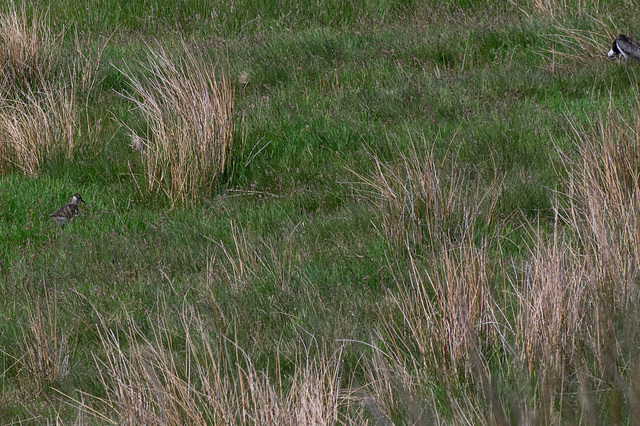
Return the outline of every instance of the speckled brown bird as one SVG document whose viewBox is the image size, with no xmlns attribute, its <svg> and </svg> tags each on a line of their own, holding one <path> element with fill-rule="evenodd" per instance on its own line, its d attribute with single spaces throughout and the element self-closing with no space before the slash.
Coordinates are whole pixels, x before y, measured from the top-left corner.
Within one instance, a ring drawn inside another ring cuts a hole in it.
<svg viewBox="0 0 640 426">
<path fill-rule="evenodd" d="M 71 221 L 78 215 L 78 203 L 83 201 L 79 193 L 73 195 L 70 203 L 60 208 L 50 215 L 50 217 L 58 226 L 62 226 Z"/>
</svg>

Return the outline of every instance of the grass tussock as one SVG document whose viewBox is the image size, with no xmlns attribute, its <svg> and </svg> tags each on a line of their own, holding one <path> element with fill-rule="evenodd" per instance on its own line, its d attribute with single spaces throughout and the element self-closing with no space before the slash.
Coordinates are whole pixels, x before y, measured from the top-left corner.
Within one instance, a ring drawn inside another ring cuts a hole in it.
<svg viewBox="0 0 640 426">
<path fill-rule="evenodd" d="M 523 268 L 498 269 L 492 258 L 507 259 L 495 241 L 477 240 L 469 230 L 478 227 L 471 222 L 460 239 L 440 238 L 438 246 L 413 237 L 418 220 L 400 229 L 408 248 L 393 276 L 398 290 L 388 296 L 390 310 L 381 310 L 379 334 L 381 353 L 366 363 L 370 380 L 364 402 L 377 417 L 391 421 L 397 417 L 420 420 L 443 410 L 437 406 L 444 403 L 456 423 L 505 422 L 508 417 L 559 425 L 567 421 L 567 408 L 584 412 L 592 422 L 600 418 L 612 421 L 634 413 L 633 408 L 638 399 L 632 385 L 639 353 L 633 342 L 640 342 L 640 330 L 635 319 L 640 311 L 638 283 L 640 268 L 637 243 L 640 237 L 640 170 L 638 166 L 640 107 L 630 114 L 611 103 L 608 109 L 583 127 L 572 121 L 575 156 L 563 155 L 565 192 L 558 196 L 564 201 L 556 207 L 555 226 L 550 233 L 530 226 L 533 237 Z M 423 203 L 428 197 L 406 196 L 391 210 L 388 201 L 401 189 L 404 194 L 419 194 L 411 189 L 424 187 L 424 173 L 406 173 L 411 160 L 405 159 L 403 181 L 386 165 L 376 163 L 376 179 L 367 183 L 383 191 L 372 199 L 385 199 L 378 213 L 392 223 L 400 211 L 409 212 L 419 198 Z M 457 187 L 448 199 L 457 199 L 470 212 L 475 197 Z M 500 390 L 524 380 L 530 385 L 514 394 Z M 442 182 L 449 171 L 433 167 Z M 434 398 L 433 387 L 440 388 L 446 397 Z M 397 243 L 397 234 L 385 233 L 391 244 Z M 606 406 L 613 400 L 619 401 L 614 409 Z M 438 416 L 428 421 L 441 422 Z"/>
<path fill-rule="evenodd" d="M 514 283 L 513 289 L 518 305 L 514 326 L 514 330 L 520 342 L 521 358 L 531 374 L 543 367 L 545 374 L 561 377 L 571 365 L 584 338 L 583 332 L 587 329 L 586 315 L 590 301 L 589 286 L 587 285 L 588 267 L 586 259 L 556 230 L 550 242 L 538 235 L 522 275 L 521 282 Z"/>
<path fill-rule="evenodd" d="M 380 310 L 380 345 L 387 349 L 367 360 L 365 369 L 369 379 L 366 388 L 368 392 L 363 402 L 375 416 L 392 422 L 396 418 L 405 418 L 411 424 L 440 424 L 447 419 L 440 417 L 443 403 L 456 424 L 489 423 L 492 412 L 479 409 L 486 402 L 481 388 L 477 390 L 476 386 L 485 376 L 486 360 L 477 354 L 503 350 L 508 344 L 505 340 L 505 318 L 493 296 L 490 261 L 486 246 L 478 248 L 466 241 L 458 247 L 445 247 L 429 256 L 433 261 L 418 261 L 411 256 L 408 270 L 409 282 L 397 280 L 397 292 L 389 296 L 392 311 Z M 440 396 L 436 398 L 433 389 L 439 389 Z M 479 376 L 478 369 L 483 369 L 484 376 Z"/>
<path fill-rule="evenodd" d="M 513 292 L 518 302 L 510 327 L 515 333 L 512 338 L 532 384 L 533 403 L 525 410 L 529 417 L 558 424 L 568 421 L 562 408 L 562 401 L 571 401 L 571 395 L 579 389 L 580 397 L 576 409 L 581 410 L 589 421 L 618 422 L 622 417 L 638 418 L 635 409 L 639 399 L 633 384 L 637 373 L 636 364 L 639 354 L 637 347 L 640 335 L 636 320 L 640 306 L 638 249 L 640 201 L 637 155 L 640 144 L 636 129 L 640 122 L 640 108 L 621 109 L 612 100 L 607 109 L 581 126 L 577 120 L 571 120 L 573 147 L 571 154 L 561 154 L 564 165 L 563 192 L 559 198 L 564 201 L 556 208 L 556 224 L 551 234 L 537 232 L 529 259 L 521 273 L 521 281 L 513 283 Z"/>
<path fill-rule="evenodd" d="M 16 3 L 12 1 L 7 4 L 5 11 L 0 14 L 0 78 L 1 82 L 23 86 L 36 82 L 44 75 L 48 75 L 53 67 L 59 47 L 60 37 L 55 35 L 47 23 L 47 15 L 36 9 L 28 16 L 26 2 Z"/>
<path fill-rule="evenodd" d="M 47 23 L 47 16 L 36 8 L 28 12 L 26 3 L 10 2 L 0 16 L 0 169 L 4 174 L 15 167 L 25 174 L 36 175 L 44 163 L 51 158 L 73 158 L 76 144 L 76 129 L 78 120 L 75 77 L 63 74 L 52 78 L 55 65 L 59 55 L 61 37 L 54 34 Z"/>
<path fill-rule="evenodd" d="M 464 169 L 455 167 L 455 156 L 448 152 L 443 162 L 436 162 L 433 150 L 425 140 L 420 145 L 411 139 L 407 153 L 390 162 L 385 162 L 372 154 L 375 172 L 371 178 L 354 173 L 360 178 L 360 184 L 354 186 L 355 190 L 367 199 L 377 215 L 381 230 L 392 250 L 403 250 L 408 241 L 410 247 L 426 247 L 461 239 L 469 232 L 475 217 L 482 216 L 490 224 L 502 186 L 501 180 L 496 177 L 487 191 L 466 187 L 464 183 L 467 178 Z"/>
<path fill-rule="evenodd" d="M 565 185 L 570 201 L 569 205 L 562 212 L 563 218 L 577 234 L 581 250 L 594 261 L 594 270 L 604 283 L 613 287 L 602 290 L 612 298 L 617 307 L 628 306 L 637 296 L 636 280 L 640 269 L 640 249 L 636 243 L 640 237 L 640 168 L 639 164 L 640 140 L 637 129 L 640 124 L 640 105 L 637 100 L 628 113 L 611 101 L 606 112 L 600 114 L 586 126 L 573 124 L 573 134 L 578 154 L 577 160 L 564 157 L 568 177 Z"/>
<path fill-rule="evenodd" d="M 36 175 L 47 160 L 59 158 L 73 159 L 76 148 L 76 138 L 79 115 L 76 100 L 76 89 L 73 78 L 68 83 L 64 81 L 54 82 L 42 81 L 40 90 L 29 89 L 6 100 L 0 111 L 0 153 L 4 172 L 12 165 L 27 175 Z"/>
<path fill-rule="evenodd" d="M 426 357 L 426 361 L 434 369 L 456 375 L 458 371 L 466 371 L 470 360 L 468 354 L 479 332 L 486 332 L 483 338 L 488 342 L 495 342 L 497 335 L 487 324 L 497 324 L 498 320 L 494 314 L 494 305 L 490 289 L 490 279 L 487 268 L 489 261 L 486 247 L 477 248 L 467 240 L 458 247 L 444 247 L 428 256 L 438 260 L 434 262 L 420 263 L 411 255 L 409 266 L 409 283 L 398 281 L 398 293 L 391 298 L 401 314 L 402 321 L 397 324 L 389 320 L 394 317 L 385 316 L 382 321 L 396 336 L 401 330 L 405 330 L 407 343 L 402 346 L 415 346 L 418 352 Z"/>
<path fill-rule="evenodd" d="M 103 325 L 99 332 L 105 355 L 104 359 L 96 358 L 107 394 L 104 402 L 112 414 L 108 415 L 94 410 L 94 414 L 106 421 L 122 424 L 175 425 L 190 424 L 235 424 L 284 425 L 311 424 L 326 425 L 339 423 L 345 415 L 350 415 L 350 399 L 341 389 L 342 349 L 328 355 L 321 351 L 315 356 L 302 352 L 291 375 L 285 374 L 277 365 L 275 378 L 258 370 L 250 356 L 234 343 L 221 336 L 213 336 L 203 317 L 188 306 L 178 315 L 177 324 L 172 323 L 171 314 L 166 308 L 160 310 L 154 318 L 150 317 L 151 333 L 144 333 L 131 317 L 123 328 L 117 331 Z"/>
<path fill-rule="evenodd" d="M 482 392 L 473 395 L 473 379 L 459 381 L 455 378 L 474 377 L 480 365 L 477 354 L 481 347 L 489 352 L 507 347 L 505 317 L 495 298 L 495 284 L 503 278 L 494 275 L 496 270 L 487 241 L 476 242 L 475 229 L 492 224 L 503 180 L 496 178 L 488 189 L 466 186 L 462 183 L 469 178 L 457 162 L 435 162 L 434 150 L 413 144 L 406 153 L 387 163 L 374 157 L 375 171 L 371 178 L 362 178 L 363 187 L 371 191 L 361 190 L 377 213 L 386 241 L 396 254 L 403 253 L 396 265 L 389 265 L 397 289 L 388 296 L 380 315 L 379 343 L 387 349 L 376 354 L 365 362 L 368 380 L 362 402 L 373 417 L 384 422 L 394 422 L 401 418 L 412 424 L 447 422 L 439 414 L 438 405 L 443 399 L 434 395 L 433 387 L 441 387 L 448 401 L 447 405 L 455 421 L 468 424 L 490 422 L 491 414 L 478 408 L 484 403 Z"/>
<path fill-rule="evenodd" d="M 612 19 L 609 16 L 608 19 L 592 18 L 594 29 L 579 29 L 568 26 L 561 21 L 554 21 L 554 32 L 543 35 L 548 47 L 541 52 L 549 61 L 549 65 L 552 70 L 557 66 L 567 66 L 567 64 L 583 63 L 592 63 L 595 61 L 604 62 L 607 58 L 607 54 L 613 41 L 618 34 L 612 23 Z"/>
<path fill-rule="evenodd" d="M 553 408 L 575 389 L 580 389 L 580 408 L 592 421 L 619 422 L 625 415 L 637 422 L 638 395 L 633 384 L 636 378 L 640 330 L 636 321 L 640 306 L 640 293 L 637 282 L 640 277 L 640 254 L 636 243 L 640 235 L 640 175 L 638 167 L 640 108 L 637 102 L 629 108 L 621 108 L 611 99 L 607 109 L 581 125 L 577 119 L 571 119 L 573 147 L 571 154 L 561 153 L 565 176 L 560 199 L 566 200 L 557 207 L 556 226 L 551 236 L 538 236 L 520 284 L 513 286 L 518 302 L 515 339 L 532 377 L 537 377 L 537 416 L 560 423 L 563 413 Z"/>
<path fill-rule="evenodd" d="M 72 360 L 74 349 L 70 339 L 72 332 L 68 330 L 62 330 L 59 324 L 58 315 L 58 309 L 54 300 L 37 298 L 29 308 L 26 320 L 21 328 L 17 348 L 3 353 L 12 359 L 17 372 L 18 387 L 21 393 L 20 398 L 26 399 L 35 398 L 49 387 L 65 379 L 73 367 Z"/>
<path fill-rule="evenodd" d="M 141 135 L 131 131 L 132 148 L 139 152 L 145 165 L 146 194 L 164 195 L 174 204 L 183 204 L 192 202 L 200 196 L 209 193 L 218 174 L 225 170 L 232 147 L 232 130 L 233 90 L 230 79 L 221 66 L 216 70 L 183 43 L 184 56 L 178 60 L 163 47 L 148 48 L 147 61 L 140 64 L 148 75 L 143 77 L 127 69 L 121 71 L 130 84 L 131 92 L 125 94 L 139 109 L 147 126 L 147 134 Z"/>
</svg>

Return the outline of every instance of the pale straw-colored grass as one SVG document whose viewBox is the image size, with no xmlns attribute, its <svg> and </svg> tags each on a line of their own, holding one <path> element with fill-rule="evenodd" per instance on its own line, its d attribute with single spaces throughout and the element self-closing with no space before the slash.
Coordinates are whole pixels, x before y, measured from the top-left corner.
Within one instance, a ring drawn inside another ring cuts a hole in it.
<svg viewBox="0 0 640 426">
<path fill-rule="evenodd" d="M 4 104 L 0 109 L 0 155 L 3 159 L 5 166 L 14 166 L 25 174 L 36 175 L 46 161 L 52 158 L 62 158 L 73 159 L 76 148 L 76 135 L 78 123 L 78 109 L 76 103 L 76 90 L 73 78 L 69 78 L 69 84 L 63 81 L 55 82 L 41 81 L 39 90 L 29 89 L 9 99 L 5 99 Z"/>
<path fill-rule="evenodd" d="M 96 418 L 119 424 L 173 425 L 238 424 L 273 425 L 297 425 L 302 424 L 331 425 L 343 422 L 351 415 L 361 418 L 357 410 L 354 415 L 350 407 L 354 399 L 342 390 L 342 348 L 330 354 L 320 349 L 315 355 L 303 349 L 298 355 L 291 375 L 286 375 L 277 364 L 274 374 L 259 370 L 249 354 L 245 352 L 234 342 L 218 335 L 207 326 L 204 316 L 187 307 L 173 320 L 170 311 L 163 307 L 149 319 L 149 331 L 143 333 L 136 321 L 129 316 L 125 325 L 116 329 L 103 323 L 98 330 L 105 356 L 95 357 L 107 395 L 102 401 L 103 408 L 90 411 Z"/>
<path fill-rule="evenodd" d="M 428 246 L 462 238 L 476 217 L 483 216 L 488 223 L 492 221 L 497 199 L 502 189 L 502 180 L 497 175 L 487 189 L 475 188 L 465 184 L 467 176 L 463 168 L 457 167 L 455 153 L 449 152 L 442 157 L 449 159 L 441 162 L 435 161 L 434 146 L 426 140 L 417 141 L 411 137 L 407 153 L 387 162 L 381 160 L 375 155 L 371 155 L 374 171 L 370 177 L 351 171 L 358 178 L 357 182 L 351 184 L 352 188 L 369 203 L 378 220 L 379 230 L 388 243 L 391 249 L 403 251 L 407 243 L 412 247 L 423 245 Z M 399 151 L 399 146 L 392 147 L 393 151 Z"/>
<path fill-rule="evenodd" d="M 600 0 L 507 0 L 512 4 L 518 7 L 521 12 L 528 16 L 535 15 L 540 15 L 549 18 L 557 18 L 565 16 L 570 13 L 573 16 L 592 12 L 599 9 Z"/>
<path fill-rule="evenodd" d="M 0 14 L 0 79 L 12 84 L 16 83 L 22 85 L 36 82 L 44 75 L 48 75 L 56 60 L 56 54 L 59 50 L 61 37 L 54 34 L 48 24 L 46 14 L 35 8 L 29 17 L 26 8 L 26 2 L 18 2 L 10 1 L 7 5 L 6 10 Z"/>
<path fill-rule="evenodd" d="M 131 130 L 132 147 L 142 155 L 147 195 L 165 195 L 173 205 L 189 203 L 210 192 L 218 175 L 225 170 L 231 155 L 233 126 L 232 117 L 234 92 L 229 78 L 222 62 L 215 67 L 183 43 L 183 55 L 178 57 L 159 45 L 147 47 L 147 60 L 139 64 L 147 75 L 136 74 L 128 68 L 120 70 L 129 83 L 131 91 L 123 94 L 137 106 L 147 125 L 148 133 L 140 134 Z"/>
<path fill-rule="evenodd" d="M 73 367 L 73 355 L 75 348 L 72 342 L 73 330 L 65 330 L 60 327 L 58 316 L 58 308 L 55 298 L 37 298 L 27 306 L 27 314 L 26 321 L 19 327 L 22 334 L 19 338 L 17 348 L 6 348 L 0 349 L 11 360 L 17 371 L 16 378 L 22 397 L 28 399 L 40 394 L 50 386 L 65 379 Z"/>
<path fill-rule="evenodd" d="M 362 402 L 375 418 L 388 422 L 401 412 L 408 422 L 472 424 L 477 423 L 505 423 L 510 416 L 524 423 L 564 424 L 575 419 L 567 415 L 569 408 L 582 411 L 587 421 L 640 415 L 634 407 L 638 400 L 637 386 L 633 385 L 637 372 L 640 306 L 640 165 L 640 103 L 620 107 L 611 101 L 607 109 L 589 119 L 568 119 L 570 149 L 558 149 L 563 170 L 555 210 L 554 228 L 550 231 L 522 218 L 532 240 L 527 255 L 513 258 L 501 251 L 499 242 L 472 236 L 480 220 L 492 219 L 493 189 L 473 196 L 473 187 L 461 185 L 448 186 L 456 172 L 411 151 L 412 158 L 387 162 L 378 161 L 372 178 L 362 179 L 369 192 L 360 191 L 378 211 L 380 227 L 385 221 L 399 229 L 382 233 L 393 248 L 404 238 L 405 249 L 394 251 L 388 268 L 397 287 L 380 305 L 380 322 L 374 343 L 376 355 L 364 362 L 369 381 L 364 387 Z M 457 205 L 436 238 L 415 238 L 434 229 L 435 218 L 425 213 L 447 200 L 456 200 Z M 440 197 L 436 203 L 416 189 L 427 186 L 424 171 L 430 169 L 438 190 L 422 193 Z M 605 407 L 608 397 L 621 401 L 617 407 Z M 451 418 L 442 419 L 442 406 Z M 440 396 L 433 396 L 433 389 L 439 389 Z M 415 210 L 419 202 L 426 206 Z M 497 368 L 495 354 L 500 354 Z"/>
<path fill-rule="evenodd" d="M 618 34 L 611 24 L 601 20 L 594 19 L 594 25 L 597 29 L 577 29 L 569 27 L 559 22 L 555 22 L 555 32 L 542 35 L 547 47 L 540 52 L 545 57 L 548 59 L 551 70 L 555 70 L 556 66 L 567 66 L 577 63 L 594 63 L 608 61 L 607 54 L 611 47 L 613 41 Z"/>
<path fill-rule="evenodd" d="M 5 173 L 11 169 L 16 168 L 26 174 L 36 175 L 47 160 L 53 158 L 73 158 L 76 146 L 77 112 L 75 78 L 74 73 L 63 74 L 54 79 L 50 78 L 59 55 L 61 36 L 54 34 L 48 24 L 46 14 L 36 7 L 28 13 L 26 3 L 9 2 L 0 16 L 0 171 Z"/>
</svg>

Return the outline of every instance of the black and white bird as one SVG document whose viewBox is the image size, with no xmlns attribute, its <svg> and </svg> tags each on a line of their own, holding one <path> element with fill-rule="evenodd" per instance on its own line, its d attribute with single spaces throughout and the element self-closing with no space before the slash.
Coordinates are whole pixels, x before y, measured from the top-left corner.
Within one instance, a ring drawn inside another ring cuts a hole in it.
<svg viewBox="0 0 640 426">
<path fill-rule="evenodd" d="M 626 59 L 630 57 L 634 58 L 640 61 L 640 45 L 630 38 L 623 34 L 620 34 L 613 42 L 612 48 L 608 53 L 608 58 L 613 59 L 621 55 Z"/>
<path fill-rule="evenodd" d="M 60 208 L 50 215 L 50 217 L 58 226 L 62 226 L 71 221 L 78 215 L 78 203 L 83 201 L 79 193 L 73 195 L 70 203 Z"/>
</svg>

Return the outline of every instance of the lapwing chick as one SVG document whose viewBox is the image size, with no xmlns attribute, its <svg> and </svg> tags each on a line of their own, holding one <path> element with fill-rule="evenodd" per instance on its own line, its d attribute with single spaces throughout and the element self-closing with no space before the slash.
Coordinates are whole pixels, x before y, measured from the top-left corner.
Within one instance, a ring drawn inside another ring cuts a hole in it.
<svg viewBox="0 0 640 426">
<path fill-rule="evenodd" d="M 73 195 L 70 203 L 60 208 L 50 215 L 51 219 L 59 226 L 63 226 L 67 223 L 73 220 L 78 214 L 78 203 L 83 201 L 79 193 Z"/>
<path fill-rule="evenodd" d="M 607 55 L 609 59 L 614 59 L 620 55 L 626 59 L 630 57 L 634 58 L 640 61 L 640 45 L 636 42 L 630 38 L 623 34 L 620 34 L 613 42 L 611 50 L 609 51 Z"/>
</svg>

